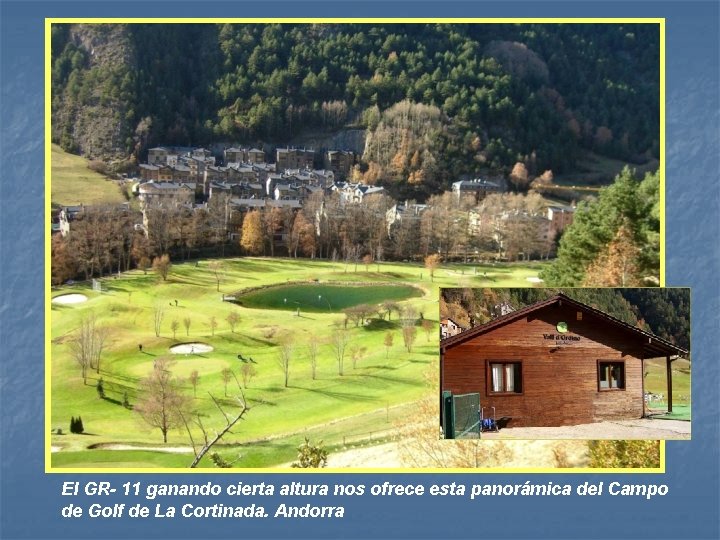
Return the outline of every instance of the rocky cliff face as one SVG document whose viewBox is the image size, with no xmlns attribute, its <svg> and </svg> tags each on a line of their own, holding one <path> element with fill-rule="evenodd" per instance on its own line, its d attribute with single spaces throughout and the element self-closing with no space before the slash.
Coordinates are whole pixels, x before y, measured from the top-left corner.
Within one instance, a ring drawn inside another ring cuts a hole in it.
<svg viewBox="0 0 720 540">
<path fill-rule="evenodd" d="M 312 148 L 317 150 L 322 149 L 337 149 L 353 151 L 356 155 L 362 156 L 365 146 L 365 139 L 368 131 L 364 129 L 344 129 L 334 133 L 316 134 L 299 136 L 288 142 L 289 146 Z"/>
<path fill-rule="evenodd" d="M 90 158 L 114 159 L 127 157 L 132 143 L 134 113 L 131 104 L 136 98 L 135 78 L 132 69 L 135 53 L 125 25 L 69 25 L 64 52 L 73 68 L 64 84 L 53 84 L 52 133 L 54 142 L 61 142 L 65 148 Z"/>
</svg>

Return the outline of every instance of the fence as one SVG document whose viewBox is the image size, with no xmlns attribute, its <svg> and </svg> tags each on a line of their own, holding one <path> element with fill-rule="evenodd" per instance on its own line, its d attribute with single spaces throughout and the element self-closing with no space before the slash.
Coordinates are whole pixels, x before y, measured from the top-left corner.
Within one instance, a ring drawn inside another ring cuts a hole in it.
<svg viewBox="0 0 720 540">
<path fill-rule="evenodd" d="M 468 394 L 454 395 L 448 391 L 443 392 L 442 422 L 445 439 L 476 438 L 480 438 L 480 398 L 479 393 L 472 393 Z"/>
</svg>

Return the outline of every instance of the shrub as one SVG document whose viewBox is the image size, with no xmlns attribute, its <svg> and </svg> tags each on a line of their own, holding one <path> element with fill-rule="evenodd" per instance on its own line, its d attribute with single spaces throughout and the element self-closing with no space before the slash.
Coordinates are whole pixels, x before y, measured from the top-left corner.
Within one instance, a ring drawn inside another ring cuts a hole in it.
<svg viewBox="0 0 720 540">
<path fill-rule="evenodd" d="M 221 468 L 232 468 L 232 463 L 225 460 L 222 456 L 217 453 L 212 453 L 210 456 L 211 461 L 215 464 L 216 467 Z"/>
<path fill-rule="evenodd" d="M 81 417 L 75 418 L 76 417 L 71 417 L 70 426 L 70 432 L 73 433 L 80 434 L 84 432 L 84 429 Z"/>
<path fill-rule="evenodd" d="M 323 448 L 323 442 L 321 441 L 315 445 L 311 444 L 308 438 L 305 436 L 305 442 L 298 447 L 298 461 L 293 463 L 290 467 L 297 468 L 321 468 L 326 467 L 327 463 L 328 451 Z"/>
<path fill-rule="evenodd" d="M 108 168 L 106 164 L 102 161 L 97 160 L 93 160 L 88 163 L 87 167 L 91 170 L 103 175 L 108 175 Z"/>
<path fill-rule="evenodd" d="M 627 440 L 600 440 L 600 441 L 589 441 L 590 467 L 597 468 L 648 468 L 660 466 L 660 454 L 659 441 Z"/>
</svg>

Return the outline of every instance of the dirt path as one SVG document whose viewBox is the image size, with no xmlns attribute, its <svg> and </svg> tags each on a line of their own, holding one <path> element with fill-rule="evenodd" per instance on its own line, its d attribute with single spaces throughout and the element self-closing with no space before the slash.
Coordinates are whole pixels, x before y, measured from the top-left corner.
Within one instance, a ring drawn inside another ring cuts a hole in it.
<svg viewBox="0 0 720 540">
<path fill-rule="evenodd" d="M 679 440 L 691 438 L 691 422 L 676 420 L 655 420 L 646 418 L 633 420 L 610 421 L 572 426 L 550 427 L 526 427 L 506 428 L 497 433 L 492 432 L 484 433 L 482 437 L 490 439 L 573 439 L 596 440 L 600 439 L 623 440 L 635 440 L 639 439 L 652 440 Z"/>
<path fill-rule="evenodd" d="M 587 466 L 587 446 L 585 441 L 557 441 L 540 440 L 536 441 L 505 441 L 511 457 L 500 467 L 505 468 L 554 468 L 558 466 L 558 457 L 562 456 L 562 466 L 569 467 L 582 467 Z M 398 442 L 393 442 L 380 445 L 353 449 L 342 452 L 330 454 L 327 467 L 338 468 L 402 468 L 407 467 L 403 460 L 402 454 Z M 441 464 L 429 464 L 428 467 L 439 467 Z M 445 444 L 454 444 L 454 441 L 446 441 Z"/>
</svg>

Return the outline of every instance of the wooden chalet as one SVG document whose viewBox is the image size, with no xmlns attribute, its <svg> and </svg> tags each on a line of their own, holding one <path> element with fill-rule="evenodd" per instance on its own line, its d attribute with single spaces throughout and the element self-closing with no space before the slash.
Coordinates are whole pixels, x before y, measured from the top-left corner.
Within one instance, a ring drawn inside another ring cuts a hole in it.
<svg viewBox="0 0 720 540">
<path fill-rule="evenodd" d="M 644 416 L 644 361 L 653 358 L 666 358 L 668 411 L 672 411 L 672 362 L 688 352 L 669 342 L 562 294 L 510 313 L 441 341 L 440 390 L 455 394 L 480 393 L 480 407 L 495 407 L 495 418 L 509 418 L 508 426 L 553 426 L 582 424 L 614 419 L 636 419 Z"/>
</svg>

